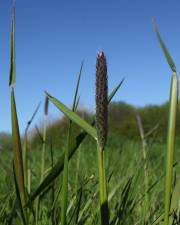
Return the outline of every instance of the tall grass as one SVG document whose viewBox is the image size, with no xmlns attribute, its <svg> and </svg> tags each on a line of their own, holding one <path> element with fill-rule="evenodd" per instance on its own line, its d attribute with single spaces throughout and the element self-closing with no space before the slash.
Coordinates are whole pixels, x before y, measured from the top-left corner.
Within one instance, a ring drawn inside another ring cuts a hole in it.
<svg viewBox="0 0 180 225">
<path fill-rule="evenodd" d="M 20 134 L 19 129 L 17 114 L 16 107 L 15 96 L 14 91 L 14 87 L 16 79 L 16 72 L 15 53 L 15 7 L 13 6 L 12 18 L 11 33 L 11 52 L 10 71 L 10 75 L 9 84 L 11 91 L 11 108 L 12 128 L 12 137 L 13 141 L 14 157 L 14 163 L 13 161 L 15 171 L 15 175 L 17 183 L 17 187 L 22 205 L 24 206 L 26 203 L 26 198 L 24 181 L 23 164 L 22 150 Z"/>
<path fill-rule="evenodd" d="M 69 124 L 67 138 L 65 151 L 64 160 L 63 180 L 62 193 L 61 213 L 61 223 L 59 224 L 66 225 L 66 215 L 67 211 L 68 195 L 68 163 L 69 151 L 71 138 L 72 122 L 70 119 Z M 78 91 L 81 77 L 83 65 L 83 63 L 82 63 L 79 74 L 78 78 L 75 92 L 74 97 L 72 109 L 73 112 L 75 112 L 78 104 L 78 100 L 77 95 L 78 97 Z"/>
<path fill-rule="evenodd" d="M 96 118 L 97 140 L 98 161 L 99 175 L 99 183 L 100 201 L 101 221 L 102 225 L 108 225 L 109 223 L 109 216 L 108 201 L 107 188 L 107 184 L 105 170 L 105 146 L 107 141 L 108 129 L 108 97 L 107 71 L 107 67 L 106 60 L 105 56 L 103 52 L 99 52 L 97 59 L 96 70 Z"/>
<path fill-rule="evenodd" d="M 170 91 L 169 106 L 169 119 L 168 124 L 167 143 L 166 164 L 166 169 L 165 190 L 165 205 L 164 220 L 164 224 L 167 225 L 169 224 L 170 204 L 171 202 L 172 190 L 173 169 L 174 155 L 175 147 L 176 127 L 177 114 L 178 102 L 178 81 L 177 76 L 176 67 L 171 56 L 170 55 L 161 37 L 155 24 L 154 22 L 154 28 L 161 47 L 165 55 L 167 61 L 173 73 L 171 79 Z"/>
<path fill-rule="evenodd" d="M 14 89 L 16 78 L 15 47 L 15 9 L 13 5 L 11 33 L 11 52 L 9 85 L 11 92 L 12 141 L 13 145 L 13 162 L 14 182 L 13 187 L 8 183 L 5 194 L 0 193 L 0 205 L 5 204 L 0 211 L 0 223 L 7 224 L 42 225 L 46 224 L 61 225 L 82 225 L 86 224 L 117 225 L 153 224 L 178 225 L 180 220 L 178 204 L 175 199 L 179 197 L 177 176 L 173 179 L 173 170 L 178 163 L 174 163 L 175 145 L 175 133 L 177 114 L 178 86 L 176 67 L 154 23 L 154 28 L 163 51 L 172 71 L 169 105 L 169 123 L 167 135 L 166 169 L 162 170 L 163 155 L 162 151 L 164 144 L 149 145 L 148 140 L 149 136 L 157 127 L 145 133 L 140 117 L 137 117 L 142 144 L 132 141 L 125 141 L 121 136 L 112 137 L 108 127 L 108 105 L 123 83 L 124 78 L 108 96 L 108 74 L 106 58 L 103 52 L 98 53 L 96 64 L 96 114 L 88 121 L 80 116 L 77 110 L 79 99 L 78 95 L 83 63 L 82 63 L 77 81 L 73 102 L 71 109 L 57 99 L 46 92 L 44 114 L 43 135 L 39 133 L 42 143 L 27 155 L 28 137 L 29 128 L 39 108 L 37 107 L 26 127 L 23 149 L 21 143 Z M 47 120 L 49 101 L 68 118 L 67 134 L 64 143 L 64 152 L 55 149 L 52 141 L 49 149 Z M 0 165 L 3 169 L 3 175 L 10 177 L 12 171 L 7 169 L 11 158 L 3 155 L 8 163 Z M 162 190 L 165 189 L 164 206 L 163 210 Z M 147 155 L 147 144 L 152 150 Z M 39 174 L 37 164 L 41 160 Z M 165 175 L 165 186 L 161 184 Z M 81 157 L 75 153 L 81 150 Z M 5 183 L 1 182 L 0 188 Z M 142 147 L 142 152 L 138 151 Z M 173 208 L 171 204 L 172 197 Z"/>
</svg>

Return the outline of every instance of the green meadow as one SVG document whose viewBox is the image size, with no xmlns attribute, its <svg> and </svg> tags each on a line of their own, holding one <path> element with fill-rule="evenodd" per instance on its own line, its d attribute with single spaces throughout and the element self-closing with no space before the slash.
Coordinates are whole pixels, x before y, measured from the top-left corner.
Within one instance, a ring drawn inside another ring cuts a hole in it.
<svg viewBox="0 0 180 225">
<path fill-rule="evenodd" d="M 154 31 L 166 60 L 172 70 L 171 83 L 168 90 L 170 97 L 168 101 L 161 105 L 150 105 L 142 107 L 136 107 L 120 101 L 114 102 L 113 98 L 117 92 L 121 93 L 121 86 L 129 85 L 127 79 L 122 79 L 113 90 L 108 90 L 108 70 L 105 53 L 101 52 L 97 55 L 97 61 L 95 70 L 96 76 L 95 92 L 96 112 L 92 113 L 80 109 L 79 104 L 79 88 L 84 67 L 82 63 L 74 90 L 71 109 L 63 104 L 63 99 L 57 99 L 45 91 L 45 101 L 32 112 L 32 117 L 27 119 L 27 126 L 24 132 L 20 133 L 16 106 L 15 91 L 16 78 L 14 9 L 12 15 L 10 74 L 9 84 L 10 88 L 12 128 L 11 134 L 1 133 L 0 138 L 1 143 L 0 154 L 0 224 L 15 225 L 123 225 L 153 225 L 157 224 L 170 225 L 180 225 L 180 219 L 180 131 L 180 114 L 178 98 L 178 84 L 176 67 L 160 35 L 156 26 L 153 21 Z M 53 104 L 57 109 L 63 113 L 63 117 L 51 122 L 49 115 L 49 104 Z M 42 122 L 34 126 L 33 121 L 40 107 L 44 107 L 44 112 Z"/>
</svg>

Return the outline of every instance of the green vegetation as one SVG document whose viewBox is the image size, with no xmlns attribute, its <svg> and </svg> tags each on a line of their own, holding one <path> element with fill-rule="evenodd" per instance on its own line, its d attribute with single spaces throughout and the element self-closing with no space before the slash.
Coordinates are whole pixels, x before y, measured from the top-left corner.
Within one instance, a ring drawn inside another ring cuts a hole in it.
<svg viewBox="0 0 180 225">
<path fill-rule="evenodd" d="M 176 125 L 178 133 L 180 126 L 180 111 L 178 111 L 178 85 L 176 67 L 155 25 L 154 26 L 160 45 L 173 72 L 170 91 L 170 101 L 161 106 L 146 106 L 142 108 L 137 108 L 122 102 L 111 102 L 113 97 L 120 88 L 124 80 L 119 83 L 108 97 L 108 87 L 106 59 L 103 52 L 98 53 L 96 69 L 96 111 L 95 115 L 78 109 L 79 98 L 78 93 L 83 65 L 81 65 L 71 110 L 60 101 L 46 92 L 45 96 L 44 121 L 41 127 L 36 126 L 35 132 L 28 130 L 40 106 L 39 104 L 26 126 L 24 137 L 20 137 L 14 89 L 16 75 L 15 60 L 15 34 L 14 23 L 15 11 L 13 7 L 12 19 L 10 79 L 9 83 L 11 94 L 12 135 L 0 134 L 1 145 L 0 152 L 0 169 L 1 173 L 0 180 L 0 224 L 8 225 L 12 224 L 19 225 L 51 225 L 81 225 L 85 224 L 118 225 L 153 225 L 157 224 L 172 225 L 180 225 L 180 167 L 179 163 L 180 157 L 180 139 L 176 138 Z M 48 125 L 48 103 L 51 103 L 64 114 L 63 118 Z"/>
</svg>

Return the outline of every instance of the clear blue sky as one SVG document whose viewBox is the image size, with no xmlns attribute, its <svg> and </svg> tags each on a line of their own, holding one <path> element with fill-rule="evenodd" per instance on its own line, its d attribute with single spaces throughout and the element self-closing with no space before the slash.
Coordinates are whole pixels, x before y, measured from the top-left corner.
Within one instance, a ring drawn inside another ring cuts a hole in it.
<svg viewBox="0 0 180 225">
<path fill-rule="evenodd" d="M 38 102 L 44 100 L 44 90 L 46 90 L 51 94 L 70 106 L 81 61 L 85 60 L 82 80 L 80 90 L 81 100 L 81 105 L 86 107 L 93 112 L 94 108 L 94 92 L 96 56 L 99 50 L 104 50 L 108 60 L 109 90 L 111 90 L 124 76 L 126 80 L 123 86 L 114 99 L 118 101 L 124 101 L 138 106 L 142 106 L 148 104 L 160 104 L 168 100 L 169 94 L 169 87 L 171 72 L 166 62 L 153 31 L 150 17 L 154 16 L 160 32 L 178 68 L 180 57 L 180 28 L 179 24 L 180 18 L 180 4 L 179 0 L 73 0 L 34 0 L 28 1 L 20 0 L 16 0 L 16 52 L 17 82 L 15 88 L 16 99 L 21 132 L 23 132 L 26 123 L 31 116 Z M 9 76 L 10 34 L 11 0 L 0 0 L 0 131 L 11 131 L 10 104 L 10 97 L 8 83 Z M 52 105 L 49 112 L 53 118 L 59 115 L 57 110 Z M 43 110 L 41 109 L 37 116 L 36 122 L 41 119 Z"/>
</svg>

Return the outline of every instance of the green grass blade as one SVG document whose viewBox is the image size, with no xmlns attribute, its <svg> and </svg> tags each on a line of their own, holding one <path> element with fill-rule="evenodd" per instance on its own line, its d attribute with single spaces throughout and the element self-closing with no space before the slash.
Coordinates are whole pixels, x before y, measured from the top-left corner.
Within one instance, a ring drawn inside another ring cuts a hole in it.
<svg viewBox="0 0 180 225">
<path fill-rule="evenodd" d="M 152 20 L 154 29 L 155 32 L 159 41 L 161 47 L 163 51 L 167 61 L 170 67 L 173 72 L 176 72 L 176 67 L 174 62 L 170 54 L 169 53 L 169 52 L 161 37 L 157 27 L 154 21 L 153 22 L 153 18 Z"/>
<path fill-rule="evenodd" d="M 64 165 L 64 155 L 63 153 L 55 165 L 50 172 L 45 178 L 43 181 L 30 197 L 31 201 L 33 201 L 42 191 L 46 189 L 48 185 L 56 179 L 59 174 L 63 171 Z M 70 148 L 68 160 L 69 158 L 69 161 L 79 147 L 80 145 L 87 135 L 87 133 L 83 131 L 82 133 L 81 131 L 79 135 L 77 135 L 75 145 Z"/>
<path fill-rule="evenodd" d="M 167 151 L 166 166 L 166 170 L 165 189 L 165 215 L 164 220 L 165 218 L 165 223 L 163 224 L 168 225 L 169 223 L 169 218 L 170 204 L 172 191 L 172 187 L 173 167 L 173 163 L 175 147 L 176 126 L 177 115 L 178 99 L 178 82 L 176 73 L 173 73 L 171 82 L 170 99 L 169 119 L 168 133 L 167 138 Z"/>
<path fill-rule="evenodd" d="M 175 210 L 179 208 L 177 207 L 180 207 L 180 179 L 177 179 L 177 182 L 176 182 L 172 197 L 171 204 L 171 210 Z"/>
<path fill-rule="evenodd" d="M 41 103 L 40 101 L 39 103 L 35 109 L 33 113 L 31 118 L 30 119 L 27 123 L 27 125 L 25 131 L 25 135 L 26 135 L 28 130 L 34 119 L 39 110 Z"/>
<path fill-rule="evenodd" d="M 38 136 L 41 142 L 42 144 L 43 142 L 43 137 L 37 125 L 35 125 L 35 129 Z"/>
<path fill-rule="evenodd" d="M 51 211 L 50 209 L 51 213 L 50 211 L 51 217 L 51 223 L 54 224 L 55 224 L 55 211 L 53 206 L 55 201 L 55 182 L 53 182 L 52 185 L 51 200 L 52 198 L 51 202 L 52 200 L 51 205 Z M 51 137 L 50 144 L 50 150 L 51 164 L 52 169 L 54 166 L 54 155 L 53 148 L 52 139 Z"/>
<path fill-rule="evenodd" d="M 12 136 L 13 142 L 14 160 L 15 174 L 16 176 L 18 189 L 19 191 L 22 205 L 25 205 L 25 195 L 24 178 L 23 169 L 22 150 L 21 141 L 20 136 L 18 122 L 17 116 L 15 99 L 14 95 L 14 91 L 12 88 L 11 93 L 11 104 L 12 122 Z"/>
<path fill-rule="evenodd" d="M 75 111 L 76 111 L 79 105 L 80 99 L 80 95 L 77 99 L 75 107 Z"/>
<path fill-rule="evenodd" d="M 41 183 L 44 177 L 45 165 L 45 157 L 47 137 L 47 125 L 48 113 L 48 109 L 49 101 L 47 97 L 45 98 L 44 107 L 44 116 L 43 131 L 42 144 L 41 161 L 41 168 L 40 179 L 40 183 Z M 38 222 L 40 211 L 40 202 L 39 197 L 36 201 L 36 224 L 38 224 Z"/>
<path fill-rule="evenodd" d="M 55 165 L 50 172 L 44 179 L 43 181 L 34 192 L 30 197 L 31 202 L 32 201 L 42 192 L 47 188 L 47 186 L 51 184 L 63 170 L 64 166 L 64 155 L 63 153 Z M 70 148 L 69 153 L 69 161 L 71 158 L 79 147 L 80 145 L 83 141 L 87 135 L 88 134 L 84 131 L 82 131 L 76 136 L 75 140 L 76 138 L 75 144 Z M 121 86 L 124 80 L 124 78 L 114 89 L 111 93 L 108 98 L 108 103 L 110 103 L 112 99 L 117 92 Z M 95 122 L 94 120 L 91 124 L 93 126 Z"/>
<path fill-rule="evenodd" d="M 45 166 L 45 154 L 46 150 L 47 134 L 47 127 L 48 111 L 48 98 L 45 99 L 44 108 L 44 116 L 43 131 L 43 135 L 42 139 L 43 137 L 42 148 L 41 164 L 41 171 L 40 184 L 42 181 L 44 176 Z"/>
<path fill-rule="evenodd" d="M 90 125 L 84 120 L 80 117 L 74 112 L 67 107 L 62 103 L 55 98 L 51 96 L 47 93 L 46 93 L 50 101 L 61 111 L 71 120 L 78 125 L 83 129 L 91 136 L 96 140 L 97 138 L 96 129 Z"/>
<path fill-rule="evenodd" d="M 73 105 L 72 109 L 74 112 L 79 98 L 77 98 L 78 94 L 79 86 L 82 73 L 83 66 L 83 62 L 82 62 L 79 73 L 77 82 L 74 96 Z"/>
<path fill-rule="evenodd" d="M 122 85 L 125 79 L 123 78 L 120 82 L 114 89 L 108 97 L 108 103 L 110 103 L 112 99 L 115 95 L 119 89 Z"/>
<path fill-rule="evenodd" d="M 171 56 L 170 55 L 158 31 L 157 27 L 153 21 L 154 29 L 155 31 L 161 47 L 165 55 L 167 61 L 173 72 L 173 74 L 171 80 L 170 100 L 168 101 L 170 102 L 168 127 L 167 144 L 166 166 L 165 190 L 165 207 L 164 220 L 164 224 L 167 225 L 169 224 L 169 218 L 170 206 L 172 190 L 172 186 L 173 168 L 173 163 L 175 147 L 176 126 L 177 113 L 178 101 L 178 83 L 176 71 L 176 67 Z"/>
<path fill-rule="evenodd" d="M 67 145 L 65 151 L 64 165 L 63 176 L 62 194 L 61 211 L 61 222 L 60 224 L 62 225 L 66 225 L 66 216 L 68 201 L 68 159 L 70 143 L 71 129 L 71 124 L 70 122 L 69 126 L 67 138 L 67 143 L 66 143 Z"/>
<path fill-rule="evenodd" d="M 15 8 L 13 5 L 12 15 L 11 30 L 11 43 L 10 50 L 11 48 L 10 65 L 10 73 L 9 82 L 9 86 L 14 86 L 16 78 L 16 72 L 15 57 Z"/>
<path fill-rule="evenodd" d="M 14 180 L 16 192 L 18 202 L 20 207 L 20 211 L 22 219 L 23 224 L 26 225 L 27 224 L 26 221 L 24 212 L 22 204 L 20 195 L 17 182 L 15 171 L 15 167 L 13 163 L 13 170 Z"/>
<path fill-rule="evenodd" d="M 28 130 L 30 126 L 38 111 L 41 103 L 39 103 L 34 112 L 32 116 L 28 122 L 26 127 L 25 130 L 24 138 L 23 143 L 23 158 L 24 174 L 25 185 L 26 189 L 28 185 L 28 178 L 27 180 L 28 175 L 28 171 L 27 158 L 27 146 L 28 138 L 27 136 Z"/>
<path fill-rule="evenodd" d="M 69 124 L 68 132 L 67 139 L 67 140 L 65 152 L 64 164 L 63 177 L 62 194 L 61 207 L 61 219 L 60 224 L 65 225 L 66 225 L 66 217 L 68 201 L 68 178 L 69 174 L 68 169 L 68 160 L 69 154 L 70 142 L 71 134 L 72 122 L 70 119 Z M 79 101 L 77 98 L 80 82 L 82 72 L 83 64 L 82 62 L 79 74 L 75 91 L 72 110 L 74 113 L 76 109 Z"/>
</svg>

